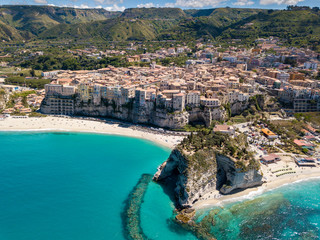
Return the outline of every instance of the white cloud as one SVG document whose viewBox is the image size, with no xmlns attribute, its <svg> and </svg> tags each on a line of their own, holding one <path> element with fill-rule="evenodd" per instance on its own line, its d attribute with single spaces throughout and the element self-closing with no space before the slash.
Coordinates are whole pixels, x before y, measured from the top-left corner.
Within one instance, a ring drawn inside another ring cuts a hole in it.
<svg viewBox="0 0 320 240">
<path fill-rule="evenodd" d="M 282 5 L 282 4 L 285 5 L 295 5 L 300 2 L 305 1 L 303 0 L 260 0 L 260 4 L 263 5 L 275 4 Z"/>
<path fill-rule="evenodd" d="M 153 3 L 149 2 L 151 3 L 139 4 L 136 6 L 139 8 L 150 8 L 155 7 L 154 3 Z"/>
<path fill-rule="evenodd" d="M 91 8 L 89 6 L 85 4 L 81 4 L 80 6 L 75 5 L 74 8 L 78 8 L 82 9 Z"/>
<path fill-rule="evenodd" d="M 123 3 L 123 0 L 94 0 L 96 3 L 101 4 L 110 5 L 119 4 Z"/>
<path fill-rule="evenodd" d="M 105 7 L 106 10 L 111 11 L 124 11 L 125 9 L 125 7 L 123 6 L 119 6 L 116 4 L 112 5 L 114 6 Z"/>
<path fill-rule="evenodd" d="M 246 6 L 254 4 L 254 2 L 250 0 L 237 0 L 237 2 L 234 2 L 233 5 L 240 6 Z"/>
<path fill-rule="evenodd" d="M 226 1 L 227 0 L 176 0 L 176 2 L 174 3 L 166 3 L 165 6 L 168 7 L 187 7 L 196 8 L 209 7 L 213 7 L 217 6 L 222 3 Z"/>
<path fill-rule="evenodd" d="M 96 8 L 97 9 L 104 8 L 100 5 L 91 7 L 85 4 L 83 4 L 79 5 L 80 6 L 76 5 L 72 6 L 75 8 L 84 9 L 93 9 Z M 65 5 L 62 7 L 71 7 L 66 5 Z"/>
<path fill-rule="evenodd" d="M 47 4 L 47 0 L 34 0 L 35 3 L 42 4 Z"/>
<path fill-rule="evenodd" d="M 175 7 L 175 3 L 167 3 L 166 2 L 165 7 L 171 8 Z"/>
</svg>

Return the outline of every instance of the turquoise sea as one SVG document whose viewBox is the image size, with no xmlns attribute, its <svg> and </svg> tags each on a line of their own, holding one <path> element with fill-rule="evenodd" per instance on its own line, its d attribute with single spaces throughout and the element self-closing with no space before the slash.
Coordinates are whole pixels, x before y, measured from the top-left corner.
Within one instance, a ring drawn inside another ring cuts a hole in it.
<svg viewBox="0 0 320 240">
<path fill-rule="evenodd" d="M 124 239 L 122 212 L 129 194 L 144 173 L 153 174 L 158 166 L 169 156 L 170 150 L 144 140 L 126 137 L 81 133 L 1 132 L 0 137 L 0 240 L 95 240 Z M 244 201 L 226 204 L 223 208 L 214 208 L 214 218 L 207 229 L 218 239 L 320 239 L 320 180 L 311 180 L 285 186 Z M 193 240 L 197 239 L 194 235 L 172 222 L 174 205 L 158 184 L 150 183 L 147 189 L 141 209 L 141 226 L 146 236 L 151 239 L 176 240 Z M 198 213 L 198 222 L 205 222 L 212 209 L 207 209 Z"/>
</svg>

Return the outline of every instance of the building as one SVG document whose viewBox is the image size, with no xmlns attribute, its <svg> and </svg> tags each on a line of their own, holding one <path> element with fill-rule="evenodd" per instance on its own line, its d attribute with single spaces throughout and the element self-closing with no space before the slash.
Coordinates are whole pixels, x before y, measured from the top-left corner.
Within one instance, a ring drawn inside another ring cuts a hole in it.
<svg viewBox="0 0 320 240">
<path fill-rule="evenodd" d="M 233 135 L 235 134 L 235 130 L 233 126 L 225 125 L 216 125 L 213 130 L 213 132 L 217 132 L 224 133 L 229 135 Z"/>
<path fill-rule="evenodd" d="M 300 157 L 296 158 L 295 159 L 296 164 L 300 167 L 314 167 L 318 166 L 316 164 L 316 160 L 313 158 L 304 158 L 306 157 L 298 158 Z"/>
<path fill-rule="evenodd" d="M 42 71 L 41 76 L 47 78 L 52 78 L 56 76 L 56 75 L 60 73 L 60 71 L 52 71 L 48 72 L 43 72 Z"/>
<path fill-rule="evenodd" d="M 269 139 L 274 139 L 278 137 L 277 135 L 268 129 L 264 128 L 266 129 L 262 129 L 261 131 L 264 135 L 266 137 Z"/>
<path fill-rule="evenodd" d="M 200 97 L 200 101 L 201 105 L 203 105 L 209 107 L 217 107 L 221 106 L 221 103 L 219 99 L 215 98 L 210 98 Z"/>
<path fill-rule="evenodd" d="M 75 94 L 75 87 L 73 86 L 64 86 L 60 84 L 46 84 L 45 87 L 45 92 L 46 96 L 70 96 Z"/>
<path fill-rule="evenodd" d="M 62 96 L 58 97 L 54 96 L 46 96 L 44 100 L 42 101 L 41 106 L 41 112 L 45 114 L 49 114 L 68 115 L 73 115 L 74 113 L 74 99 L 70 96 Z"/>
<path fill-rule="evenodd" d="M 261 159 L 261 162 L 267 164 L 274 163 L 281 160 L 280 158 L 281 157 L 276 154 L 270 154 L 265 156 L 264 155 Z"/>
<path fill-rule="evenodd" d="M 174 94 L 172 100 L 173 103 L 172 104 L 173 111 L 177 111 L 182 112 L 185 108 L 185 94 L 183 93 L 177 93 L 179 94 Z"/>
<path fill-rule="evenodd" d="M 91 94 L 92 90 L 91 86 L 87 83 L 80 83 L 77 90 L 81 101 L 84 102 L 88 102 L 91 98 Z"/>
<path fill-rule="evenodd" d="M 186 104 L 190 106 L 199 106 L 200 104 L 200 92 L 198 91 L 191 91 L 187 93 L 186 100 Z"/>
<path fill-rule="evenodd" d="M 305 62 L 304 64 L 304 68 L 307 69 L 309 69 L 316 70 L 318 66 L 318 64 L 314 62 Z"/>
<path fill-rule="evenodd" d="M 312 150 L 314 150 L 314 145 L 312 143 L 308 142 L 309 141 L 295 139 L 294 142 L 296 145 L 305 149 Z"/>
</svg>

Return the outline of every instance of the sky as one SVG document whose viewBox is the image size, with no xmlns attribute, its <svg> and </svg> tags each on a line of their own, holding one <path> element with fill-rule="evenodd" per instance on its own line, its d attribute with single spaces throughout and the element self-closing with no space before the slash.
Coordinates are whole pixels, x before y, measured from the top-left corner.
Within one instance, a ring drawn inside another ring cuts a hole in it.
<svg viewBox="0 0 320 240">
<path fill-rule="evenodd" d="M 275 9 L 283 9 L 290 5 L 306 6 L 315 7 L 315 6 L 320 7 L 320 0 L 138 0 L 140 1 L 132 0 L 0 0 L 0 5 L 8 5 L 6 4 L 15 5 L 49 5 L 80 8 L 104 8 L 111 11 L 122 11 L 127 8 L 158 7 L 176 7 L 184 9 L 204 9 L 222 7 L 258 8 Z"/>
</svg>

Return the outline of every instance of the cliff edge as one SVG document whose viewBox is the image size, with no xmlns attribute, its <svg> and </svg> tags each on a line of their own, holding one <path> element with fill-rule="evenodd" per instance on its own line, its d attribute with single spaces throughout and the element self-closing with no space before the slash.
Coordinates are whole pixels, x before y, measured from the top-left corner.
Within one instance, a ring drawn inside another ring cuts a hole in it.
<svg viewBox="0 0 320 240">
<path fill-rule="evenodd" d="M 175 181 L 175 187 L 174 191 L 178 206 L 184 208 L 191 207 L 196 202 L 200 200 L 202 196 L 218 190 L 223 194 L 228 194 L 237 189 L 245 189 L 251 187 L 257 186 L 262 184 L 262 176 L 260 173 L 260 164 L 253 159 L 252 154 L 246 151 L 246 140 L 241 136 L 232 138 L 225 134 L 213 133 L 200 133 L 196 135 L 191 135 L 187 138 L 171 152 L 169 157 L 158 169 L 153 178 L 156 182 L 168 183 L 165 181 Z"/>
</svg>

